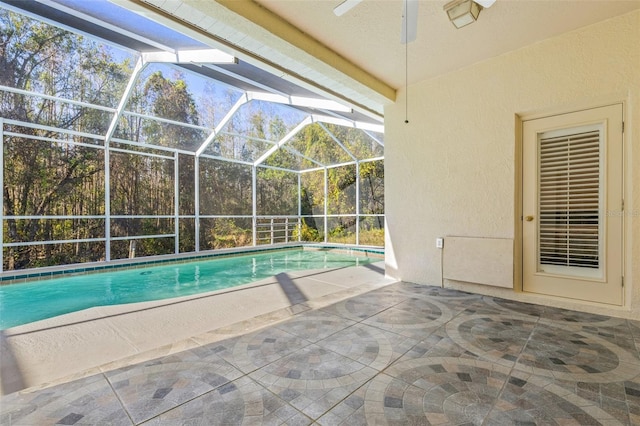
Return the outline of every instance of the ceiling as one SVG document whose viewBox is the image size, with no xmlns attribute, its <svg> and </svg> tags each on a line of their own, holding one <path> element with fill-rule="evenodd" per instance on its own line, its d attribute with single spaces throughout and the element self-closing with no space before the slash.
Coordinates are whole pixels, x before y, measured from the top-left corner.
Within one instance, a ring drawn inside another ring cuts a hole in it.
<svg viewBox="0 0 640 426">
<path fill-rule="evenodd" d="M 563 0 L 498 0 L 491 8 L 482 10 L 477 22 L 457 30 L 449 21 L 443 7 L 447 1 L 439 0 L 419 1 L 417 40 L 405 46 L 400 43 L 401 18 L 403 6 L 403 0 L 365 0 L 341 17 L 335 16 L 332 11 L 343 0 L 254 0 L 305 32 L 345 58 L 396 89 L 405 86 L 405 59 L 408 59 L 408 80 L 410 84 L 464 67 L 505 53 L 550 37 L 607 19 L 640 8 L 640 1 L 602 0 L 567 1 Z"/>
</svg>

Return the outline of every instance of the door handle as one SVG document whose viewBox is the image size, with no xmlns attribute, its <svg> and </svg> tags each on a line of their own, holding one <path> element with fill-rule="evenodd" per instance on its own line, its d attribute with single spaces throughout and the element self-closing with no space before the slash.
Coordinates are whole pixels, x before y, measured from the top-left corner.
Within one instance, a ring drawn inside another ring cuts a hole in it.
<svg viewBox="0 0 640 426">
<path fill-rule="evenodd" d="M 525 220 L 529 222 L 533 221 L 534 217 L 530 215 L 529 215 L 525 217 Z"/>
</svg>

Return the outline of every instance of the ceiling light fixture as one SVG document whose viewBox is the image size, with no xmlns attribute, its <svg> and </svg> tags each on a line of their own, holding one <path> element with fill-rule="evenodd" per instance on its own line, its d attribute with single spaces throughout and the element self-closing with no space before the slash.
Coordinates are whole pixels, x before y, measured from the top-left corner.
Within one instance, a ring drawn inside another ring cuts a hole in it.
<svg viewBox="0 0 640 426">
<path fill-rule="evenodd" d="M 454 0 L 444 5 L 444 9 L 454 26 L 459 29 L 476 21 L 482 9 L 482 6 L 474 1 L 470 0 Z"/>
</svg>

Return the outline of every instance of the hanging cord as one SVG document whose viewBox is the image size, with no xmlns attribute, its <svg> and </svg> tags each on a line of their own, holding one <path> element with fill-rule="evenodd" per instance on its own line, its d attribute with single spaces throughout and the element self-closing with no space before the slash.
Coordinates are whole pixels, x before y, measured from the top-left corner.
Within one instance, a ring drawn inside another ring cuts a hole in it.
<svg viewBox="0 0 640 426">
<path fill-rule="evenodd" d="M 408 38 L 409 38 L 408 31 L 409 13 L 408 0 L 405 0 L 404 3 L 405 15 L 404 19 L 405 29 L 405 119 L 404 123 L 407 124 L 409 123 L 408 116 L 408 98 L 409 94 L 408 89 L 408 47 L 409 43 Z"/>
<path fill-rule="evenodd" d="M 408 86 L 408 43 L 406 43 L 405 48 L 405 124 L 409 124 L 408 115 L 408 99 L 409 95 Z"/>
</svg>

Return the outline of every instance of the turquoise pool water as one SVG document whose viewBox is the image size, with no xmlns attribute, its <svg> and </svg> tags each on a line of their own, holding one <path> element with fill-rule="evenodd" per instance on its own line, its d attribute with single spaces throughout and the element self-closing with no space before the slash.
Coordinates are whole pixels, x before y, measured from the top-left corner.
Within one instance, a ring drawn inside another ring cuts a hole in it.
<svg viewBox="0 0 640 426">
<path fill-rule="evenodd" d="M 0 329 L 7 328 L 96 306 L 113 305 L 171 298 L 196 294 L 238 286 L 281 273 L 299 270 L 335 268 L 362 265 L 378 259 L 328 251 L 301 250 L 274 251 L 183 263 L 99 273 L 0 286 Z"/>
</svg>

